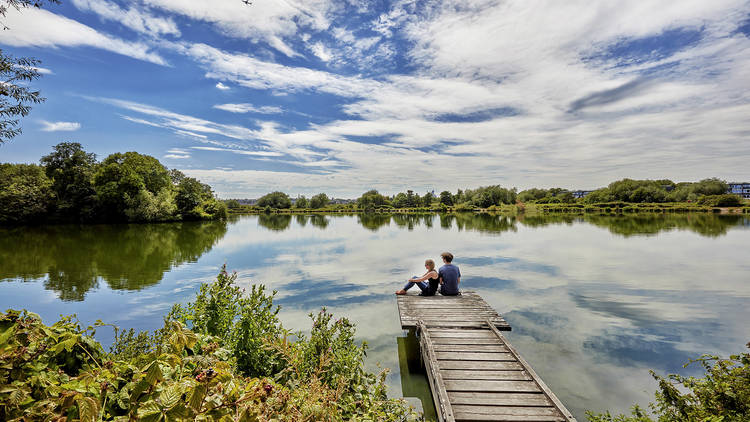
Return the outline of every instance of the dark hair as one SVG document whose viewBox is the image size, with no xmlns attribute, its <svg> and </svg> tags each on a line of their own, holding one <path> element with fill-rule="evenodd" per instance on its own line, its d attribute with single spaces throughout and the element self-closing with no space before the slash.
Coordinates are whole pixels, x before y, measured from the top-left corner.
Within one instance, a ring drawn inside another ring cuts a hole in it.
<svg viewBox="0 0 750 422">
<path fill-rule="evenodd" d="M 449 252 L 445 252 L 441 254 L 441 256 L 445 261 L 449 263 L 452 262 L 453 258 L 453 255 Z"/>
</svg>

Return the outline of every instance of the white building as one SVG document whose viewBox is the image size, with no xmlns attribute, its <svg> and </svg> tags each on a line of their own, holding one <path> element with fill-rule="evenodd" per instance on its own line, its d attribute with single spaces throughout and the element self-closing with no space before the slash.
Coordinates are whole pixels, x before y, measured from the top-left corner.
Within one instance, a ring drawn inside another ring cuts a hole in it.
<svg viewBox="0 0 750 422">
<path fill-rule="evenodd" d="M 741 183 L 728 183 L 729 187 L 728 193 L 736 194 L 746 199 L 750 199 L 750 183 L 745 182 Z"/>
</svg>

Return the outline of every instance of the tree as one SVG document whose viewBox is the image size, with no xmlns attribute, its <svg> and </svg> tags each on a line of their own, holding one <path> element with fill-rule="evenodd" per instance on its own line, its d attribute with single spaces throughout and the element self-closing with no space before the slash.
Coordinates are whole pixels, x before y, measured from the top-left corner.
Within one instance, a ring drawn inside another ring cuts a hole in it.
<svg viewBox="0 0 750 422">
<path fill-rule="evenodd" d="M 174 189 L 169 171 L 155 158 L 133 152 L 116 153 L 109 156 L 101 163 L 94 177 L 94 188 L 105 218 L 120 218 L 125 217 L 125 210 L 129 208 L 128 199 L 132 200 L 138 196 L 141 190 L 145 190 L 154 195 L 158 195 L 162 189 Z"/>
<path fill-rule="evenodd" d="M 175 199 L 177 210 L 185 219 L 195 219 L 204 217 L 205 211 L 202 207 L 203 203 L 213 198 L 213 194 L 210 187 L 193 178 L 185 177 L 177 186 L 177 193 Z"/>
<path fill-rule="evenodd" d="M 262 207 L 268 207 L 276 209 L 286 209 L 291 208 L 291 201 L 287 194 L 279 191 L 276 191 L 265 195 L 258 199 L 257 206 Z"/>
<path fill-rule="evenodd" d="M 450 192 L 448 191 L 442 191 L 440 194 L 440 203 L 449 206 L 453 205 L 453 198 Z"/>
<path fill-rule="evenodd" d="M 422 206 L 424 207 L 428 207 L 428 208 L 432 206 L 432 203 L 435 198 L 435 195 L 431 192 L 427 192 L 422 198 Z"/>
<path fill-rule="evenodd" d="M 0 48 L 0 144 L 13 138 L 22 132 L 19 123 L 19 118 L 27 116 L 31 110 L 30 104 L 38 104 L 45 100 L 38 91 L 33 90 L 27 84 L 42 76 L 37 67 L 41 62 L 33 58 L 15 57 L 5 54 Z M 59 0 L 1 0 L 0 5 L 0 17 L 5 17 L 9 7 L 18 10 L 31 6 L 39 8 L 45 3 L 59 4 Z M 10 30 L 5 24 L 1 22 L 2 30 Z"/>
<path fill-rule="evenodd" d="M 310 208 L 317 209 L 321 208 L 327 205 L 330 201 L 326 194 L 325 193 L 321 193 L 314 196 L 310 199 L 309 204 Z"/>
<path fill-rule="evenodd" d="M 408 206 L 408 199 L 407 194 L 406 194 L 402 192 L 394 196 L 394 197 L 391 202 L 394 208 L 404 208 Z"/>
<path fill-rule="evenodd" d="M 309 202 L 305 196 L 299 196 L 295 201 L 295 208 L 303 209 L 308 207 L 309 205 L 308 201 Z"/>
<path fill-rule="evenodd" d="M 357 199 L 357 208 L 367 210 L 370 209 L 374 209 L 388 204 L 388 201 L 386 197 L 382 195 L 376 190 L 370 190 L 361 195 L 361 197 Z"/>
<path fill-rule="evenodd" d="M 54 198 L 52 182 L 45 174 L 43 168 L 37 165 L 21 164 L 0 164 L 0 223 L 25 223 L 44 216 L 47 212 Z"/>
<path fill-rule="evenodd" d="M 92 184 L 92 180 L 96 165 L 96 155 L 92 153 L 86 153 L 80 143 L 64 142 L 55 146 L 53 152 L 41 158 L 40 162 L 44 167 L 47 177 L 53 181 L 53 189 L 57 197 L 56 211 L 63 216 L 87 215 L 91 213 L 95 204 L 95 191 Z"/>
<path fill-rule="evenodd" d="M 231 199 L 226 201 L 226 206 L 230 209 L 237 209 L 241 207 L 241 205 L 239 201 L 235 199 Z"/>
</svg>

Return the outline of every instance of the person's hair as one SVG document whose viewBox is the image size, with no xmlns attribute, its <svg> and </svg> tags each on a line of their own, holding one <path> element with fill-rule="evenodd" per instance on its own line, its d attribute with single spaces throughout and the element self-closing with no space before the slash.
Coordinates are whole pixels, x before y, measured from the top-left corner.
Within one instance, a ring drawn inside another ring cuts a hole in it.
<svg viewBox="0 0 750 422">
<path fill-rule="evenodd" d="M 435 264 L 434 260 L 430 259 L 426 259 L 428 260 L 425 260 L 425 265 L 427 265 L 430 271 L 433 271 L 435 268 Z"/>
<path fill-rule="evenodd" d="M 453 258 L 453 255 L 449 252 L 445 252 L 441 254 L 441 256 L 445 261 L 449 263 L 452 262 Z"/>
</svg>

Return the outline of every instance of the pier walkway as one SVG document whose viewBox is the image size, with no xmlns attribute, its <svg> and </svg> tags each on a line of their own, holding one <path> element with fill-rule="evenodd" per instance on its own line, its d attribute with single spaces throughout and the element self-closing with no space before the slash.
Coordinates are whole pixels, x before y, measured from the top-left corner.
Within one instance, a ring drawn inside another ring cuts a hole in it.
<svg viewBox="0 0 750 422">
<path fill-rule="evenodd" d="M 576 420 L 500 332 L 510 330 L 508 323 L 475 292 L 464 292 L 459 296 L 440 296 L 424 297 L 416 295 L 402 295 L 397 297 L 402 329 L 414 328 L 418 331 L 421 354 L 440 422 L 467 421 L 544 421 L 575 422 Z"/>
</svg>

